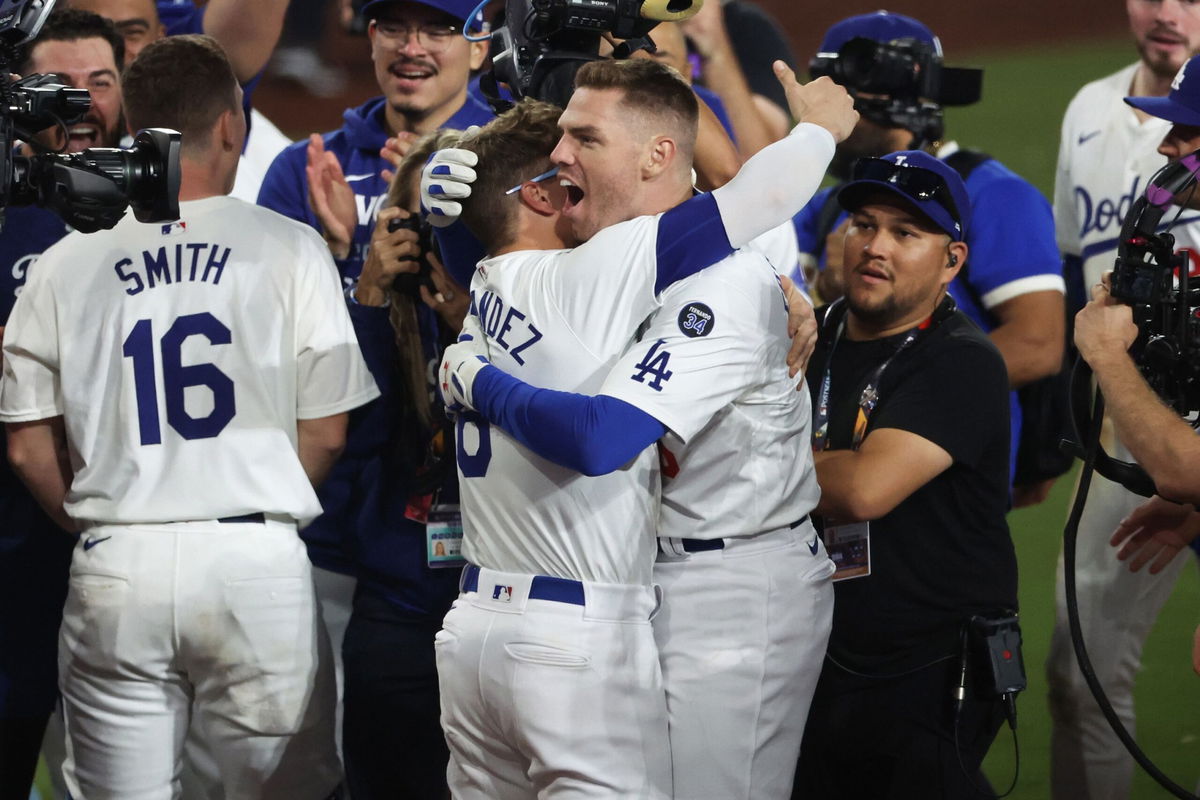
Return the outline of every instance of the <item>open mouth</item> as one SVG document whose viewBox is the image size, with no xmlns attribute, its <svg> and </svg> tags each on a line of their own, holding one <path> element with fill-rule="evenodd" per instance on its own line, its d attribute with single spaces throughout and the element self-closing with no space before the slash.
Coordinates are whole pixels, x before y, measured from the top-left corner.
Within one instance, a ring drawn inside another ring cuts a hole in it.
<svg viewBox="0 0 1200 800">
<path fill-rule="evenodd" d="M 83 122 L 72 126 L 68 129 L 69 139 L 69 150 L 77 151 L 98 145 L 100 130 L 98 125 L 88 122 Z"/>
<path fill-rule="evenodd" d="M 428 66 L 409 63 L 397 63 L 390 66 L 389 70 L 390 74 L 404 82 L 419 82 L 431 78 L 436 74 L 436 70 Z"/>
<path fill-rule="evenodd" d="M 560 186 L 566 189 L 566 201 L 563 207 L 563 212 L 568 213 L 579 205 L 583 200 L 585 196 L 585 192 L 571 181 L 565 178 L 560 181 Z"/>
</svg>

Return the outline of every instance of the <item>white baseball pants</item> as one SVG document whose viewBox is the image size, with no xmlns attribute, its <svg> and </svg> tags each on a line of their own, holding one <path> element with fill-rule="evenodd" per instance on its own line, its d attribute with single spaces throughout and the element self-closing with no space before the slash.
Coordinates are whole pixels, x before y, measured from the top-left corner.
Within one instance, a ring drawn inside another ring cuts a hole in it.
<svg viewBox="0 0 1200 800">
<path fill-rule="evenodd" d="M 670 798 L 670 761 L 665 700 L 650 620 L 658 605 L 654 587 L 590 583 L 493 571 L 468 567 L 464 575 L 464 590 L 447 615 L 435 641 L 442 705 L 442 722 L 451 754 L 447 773 L 453 796 L 461 800 L 504 800 L 613 798 Z"/>
<path fill-rule="evenodd" d="M 681 557 L 660 555 L 653 572 L 664 593 L 664 607 L 653 621 L 667 695 L 673 767 L 674 797 L 678 800 L 787 800 L 790 795 L 804 727 L 824 658 L 832 623 L 834 567 L 811 524 L 744 539 L 725 538 L 725 549 L 691 553 Z"/>
<path fill-rule="evenodd" d="M 339 786 L 340 772 L 333 735 L 335 693 L 328 641 L 318 620 L 310 563 L 292 524 L 270 521 L 255 523 L 201 522 L 130 526 L 96 526 L 85 531 L 73 556 L 69 591 L 60 638 L 59 673 L 67 732 L 66 784 L 74 800 L 171 800 L 178 796 L 182 743 L 193 715 L 216 760 L 228 800 L 326 798 Z"/>
</svg>

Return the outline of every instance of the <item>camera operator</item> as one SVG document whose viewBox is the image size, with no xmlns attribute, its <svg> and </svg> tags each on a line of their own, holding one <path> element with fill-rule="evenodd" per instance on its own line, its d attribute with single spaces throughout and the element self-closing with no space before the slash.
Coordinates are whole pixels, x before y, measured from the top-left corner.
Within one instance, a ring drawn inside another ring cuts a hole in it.
<svg viewBox="0 0 1200 800">
<path fill-rule="evenodd" d="M 67 589 L 67 573 L 74 541 L 41 510 L 10 468 L 7 458 L 0 457 L 0 576 L 0 607 L 23 611 L 0 614 L 0 797 L 28 797 L 46 724 L 57 698 L 56 677 L 57 636 Z M 90 90 L 93 104 L 83 119 L 65 132 L 56 128 L 45 132 L 46 144 L 74 153 L 91 146 L 116 147 L 122 133 L 120 66 L 123 58 L 123 41 L 108 21 L 86 11 L 65 10 L 52 13 L 35 39 L 24 46 L 19 62 L 11 66 L 25 76 L 36 72 L 56 74 L 67 85 Z M 0 332 L 3 327 L 38 255 L 67 234 L 70 228 L 54 212 L 34 205 L 4 208 L 5 225 L 0 233 Z M 0 431 L 0 454 L 7 449 L 7 436 Z"/>
<path fill-rule="evenodd" d="M 1106 410 L 1114 421 L 1118 438 L 1150 476 L 1162 498 L 1179 503 L 1200 503 L 1200 440 L 1174 410 L 1165 404 L 1145 381 L 1128 350 L 1139 334 L 1130 306 L 1111 297 L 1110 272 L 1091 288 L 1092 299 L 1076 316 L 1074 336 L 1077 348 L 1094 372 L 1105 398 Z M 1157 151 L 1174 161 L 1200 148 L 1200 56 L 1195 56 L 1180 68 L 1166 97 L 1128 97 L 1125 102 L 1138 110 L 1172 123 Z M 1175 200 L 1200 209 L 1200 199 L 1190 189 Z"/>
<path fill-rule="evenodd" d="M 820 336 L 807 373 L 814 408 L 813 441 L 821 499 L 817 508 L 827 549 L 837 566 L 832 634 L 801 750 L 794 797 L 849 798 L 875 797 L 970 798 L 985 781 L 978 769 L 1004 715 L 1000 698 L 982 693 L 983 675 L 967 668 L 968 620 L 1012 616 L 1017 602 L 1016 558 L 1005 519 L 1008 503 L 1007 375 L 997 349 L 947 295 L 947 288 L 969 256 L 964 237 L 971 223 L 970 199 L 959 174 L 940 160 L 919 150 L 859 161 L 852 181 L 838 191 L 838 202 L 852 214 L 843 249 L 844 300 L 825 308 Z M 966 694 L 955 707 L 950 699 L 956 686 Z"/>
<path fill-rule="evenodd" d="M 921 21 L 899 14 L 879 12 L 847 18 L 830 27 L 809 69 L 814 75 L 829 73 L 856 93 L 856 102 L 862 116 L 854 134 L 840 145 L 833 172 L 842 181 L 854 158 L 877 157 L 896 150 L 922 149 L 961 173 L 971 199 L 975 221 L 967 239 L 972 257 L 948 288 L 961 310 L 987 333 L 1004 357 L 1011 388 L 1015 390 L 1058 372 L 1062 366 L 1065 316 L 1060 263 L 1049 204 L 1036 188 L 992 157 L 943 139 L 942 106 L 975 103 L 980 94 L 962 88 L 963 75 L 979 80 L 977 72 L 944 67 L 940 40 Z M 816 197 L 795 219 L 801 251 L 822 268 L 815 283 L 817 293 L 827 302 L 841 296 L 841 239 L 848 221 L 836 202 L 836 189 L 830 189 Z M 1022 406 L 1015 391 L 1010 395 L 1011 450 L 1017 506 L 1041 501 L 1050 487 L 1045 472 L 1028 473 L 1017 469 L 1023 419 Z M 941 76 L 922 85 L 927 74 Z"/>
<path fill-rule="evenodd" d="M 1113 74 L 1090 83 L 1079 91 L 1064 116 L 1055 193 L 1056 227 L 1069 289 L 1082 306 L 1086 287 L 1100 283 L 1104 272 L 1113 266 L 1124 218 L 1166 159 L 1175 160 L 1200 146 L 1194 126 L 1200 106 L 1200 61 L 1188 60 L 1200 46 L 1200 5 L 1175 2 L 1131 2 L 1126 5 L 1140 60 Z M 1184 560 L 1158 564 L 1155 574 L 1132 574 L 1109 550 L 1112 533 L 1138 512 L 1145 500 L 1116 482 L 1095 475 L 1080 522 L 1076 556 L 1076 578 L 1081 629 L 1085 642 L 1103 642 L 1105 646 L 1091 648 L 1092 667 L 1127 730 L 1135 730 L 1134 688 L 1144 643 L 1184 568 Z M 1057 800 L 1113 800 L 1128 797 L 1133 781 L 1134 761 L 1104 718 L 1078 667 L 1069 629 L 1060 556 L 1055 625 L 1046 664 L 1051 720 L 1051 796 Z M 1194 246 L 1200 242 L 1200 215 L 1184 209 L 1171 230 L 1178 246 Z M 1123 442 L 1112 440 L 1112 426 L 1107 426 L 1100 439 L 1109 453 L 1128 460 Z M 1120 316 L 1123 309 L 1093 309 L 1089 314 Z M 1154 429 L 1139 422 L 1140 435 L 1153 435 Z M 1107 402 L 1124 402 L 1105 390 Z M 1172 440 L 1171 447 L 1186 446 L 1187 440 Z M 1155 512 L 1152 527 L 1164 524 Z"/>
</svg>

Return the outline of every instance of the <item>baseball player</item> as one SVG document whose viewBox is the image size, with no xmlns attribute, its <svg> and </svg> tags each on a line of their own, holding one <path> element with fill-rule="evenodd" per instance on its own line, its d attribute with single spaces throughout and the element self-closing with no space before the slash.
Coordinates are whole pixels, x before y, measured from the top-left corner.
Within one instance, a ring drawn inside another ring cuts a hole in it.
<svg viewBox="0 0 1200 800">
<path fill-rule="evenodd" d="M 477 373 L 470 392 L 474 408 L 541 456 L 589 474 L 620 467 L 659 439 L 663 493 L 656 527 L 660 549 L 652 576 L 665 592 L 663 605 L 653 622 L 667 698 L 675 796 L 682 798 L 788 798 L 808 710 L 833 620 L 832 565 L 807 516 L 820 497 L 807 441 L 811 412 L 807 396 L 786 373 L 788 307 L 775 272 L 761 256 L 747 249 L 667 288 L 641 336 L 608 373 L 598 397 L 540 390 L 488 367 Z"/>
<path fill-rule="evenodd" d="M 1069 104 L 1063 121 L 1054 198 L 1055 224 L 1069 289 L 1077 307 L 1082 304 L 1086 289 L 1112 268 L 1123 218 L 1166 158 L 1158 149 L 1172 124 L 1122 102 L 1126 96 L 1165 97 L 1197 67 L 1184 68 L 1188 57 L 1200 48 L 1200 6 L 1176 0 L 1127 3 L 1131 30 L 1139 53 L 1139 61 L 1082 88 Z M 1076 561 L 1076 580 L 1084 641 L 1104 644 L 1089 648 L 1095 672 L 1127 729 L 1134 728 L 1133 688 L 1143 644 L 1187 559 L 1177 559 L 1158 575 L 1126 571 L 1107 544 L 1112 533 L 1143 499 L 1096 475 L 1080 522 Z M 1056 595 L 1056 621 L 1046 665 L 1052 726 L 1052 791 L 1055 798 L 1125 798 L 1130 793 L 1134 764 L 1101 714 L 1077 667 L 1068 629 L 1060 559 Z M 1195 247 L 1200 237 L 1200 213 L 1185 209 L 1173 228 L 1178 247 Z M 1101 440 L 1108 452 L 1127 461 L 1130 457 L 1109 430 Z"/>
<path fill-rule="evenodd" d="M 176 794 L 182 739 L 193 717 L 212 748 L 228 798 L 332 798 L 341 779 L 333 738 L 334 692 L 328 645 L 316 616 L 310 564 L 295 529 L 320 513 L 313 488 L 334 461 L 344 439 L 345 413 L 378 395 L 358 351 L 333 265 L 319 236 L 272 213 L 227 197 L 246 133 L 236 78 L 219 46 L 206 36 L 177 36 L 149 45 L 125 73 L 126 113 L 131 125 L 168 124 L 183 133 L 179 221 L 144 225 L 127 215 L 111 232 L 70 235 L 41 256 L 6 328 L 0 418 L 8 424 L 10 459 L 41 505 L 64 526 L 80 529 L 59 645 L 59 674 L 68 738 L 65 781 L 76 800 L 172 798 Z"/>
<path fill-rule="evenodd" d="M 647 620 L 656 604 L 651 586 L 656 513 L 653 456 L 616 442 L 594 454 L 593 479 L 552 463 L 513 435 L 474 413 L 460 417 L 459 455 L 467 561 L 463 595 L 448 614 L 437 642 L 443 697 L 443 721 L 451 747 L 451 783 L 457 796 L 549 796 L 574 789 L 582 796 L 669 797 L 666 714 L 654 644 Z M 831 136 L 809 123 L 750 161 L 732 184 L 661 214 L 614 225 L 621 215 L 669 207 L 688 194 L 688 132 L 677 127 L 696 99 L 671 71 L 641 60 L 591 63 L 579 71 L 576 92 L 559 123 L 565 136 L 552 157 L 561 168 L 559 185 L 544 183 L 548 149 L 533 147 L 535 106 L 524 106 L 463 143 L 478 154 L 481 174 L 463 218 L 494 255 L 480 264 L 472 286 L 473 308 L 503 369 L 530 381 L 560 389 L 597 391 L 641 320 L 667 298 L 659 286 L 720 258 L 764 231 L 811 187 L 812 170 L 830 154 Z M 826 81 L 801 88 L 793 83 L 797 117 L 818 116 L 804 105 L 827 97 L 837 110 L 823 122 L 839 134 L 854 117 L 847 97 Z M 778 201 L 747 215 L 737 199 L 752 186 L 764 191 L 784 163 L 790 182 L 768 192 Z M 442 386 L 462 386 L 469 405 L 471 378 L 482 362 L 466 357 L 444 362 Z M 773 273 L 759 257 L 746 255 L 760 282 L 767 275 L 771 301 L 784 310 Z M 563 223 L 585 244 L 571 251 L 545 250 L 567 244 Z M 517 159 L 508 140 L 515 129 L 527 143 Z M 519 207 L 504 204 L 509 183 L 519 195 Z M 651 353 L 647 370 L 657 375 L 663 357 Z M 618 618 L 637 625 L 604 625 Z"/>
</svg>

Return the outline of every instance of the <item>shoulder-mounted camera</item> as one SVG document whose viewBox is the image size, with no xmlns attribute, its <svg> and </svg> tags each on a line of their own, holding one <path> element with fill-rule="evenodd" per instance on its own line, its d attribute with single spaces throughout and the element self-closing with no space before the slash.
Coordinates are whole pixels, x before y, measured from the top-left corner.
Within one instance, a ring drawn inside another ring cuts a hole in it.
<svg viewBox="0 0 1200 800">
<path fill-rule="evenodd" d="M 944 130 L 942 107 L 974 104 L 981 96 L 982 73 L 980 69 L 943 66 L 941 49 L 936 39 L 931 43 L 907 38 L 884 42 L 856 36 L 843 43 L 836 52 L 819 52 L 810 60 L 809 69 L 812 78 L 827 76 L 854 94 L 856 109 L 865 117 L 885 127 L 900 127 L 911 131 L 918 137 L 919 145 L 942 138 Z"/>
<path fill-rule="evenodd" d="M 1191 417 L 1200 411 L 1200 282 L 1190 275 L 1190 251 L 1175 252 L 1175 239 L 1162 219 L 1169 207 L 1194 191 L 1200 170 L 1200 150 L 1165 166 L 1152 177 L 1143 196 L 1136 200 L 1123 222 L 1110 283 L 1112 297 L 1129 305 L 1139 333 L 1130 352 L 1147 382 L 1161 398 L 1183 418 Z M 1150 496 L 1156 492 L 1154 483 L 1140 466 L 1115 459 L 1101 450 L 1096 459 L 1096 471 L 1139 495 Z M 1079 442 L 1085 441 L 1083 434 L 1091 425 L 1090 398 L 1090 371 L 1081 359 L 1072 378 L 1072 412 Z M 1075 447 L 1077 456 L 1083 448 Z"/>
<path fill-rule="evenodd" d="M 683 20 L 698 12 L 705 0 L 505 0 L 504 24 L 491 34 L 492 70 L 481 83 L 493 107 L 500 113 L 511 105 L 499 96 L 496 83 L 505 84 L 514 98 L 530 97 L 564 107 L 572 94 L 575 74 L 583 64 L 599 59 L 599 46 L 602 34 L 607 33 L 626 42 L 614 53 L 617 58 L 626 57 L 639 49 L 655 49 L 648 33 L 662 21 Z"/>
</svg>

